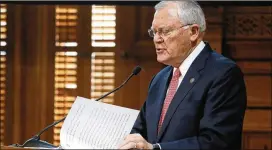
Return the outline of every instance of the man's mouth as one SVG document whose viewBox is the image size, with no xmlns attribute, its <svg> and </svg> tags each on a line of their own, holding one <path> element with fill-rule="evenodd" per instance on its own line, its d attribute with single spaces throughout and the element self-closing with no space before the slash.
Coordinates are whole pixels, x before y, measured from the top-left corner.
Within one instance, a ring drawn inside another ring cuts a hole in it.
<svg viewBox="0 0 272 150">
<path fill-rule="evenodd" d="M 161 48 L 156 48 L 156 53 L 161 53 L 167 49 Z"/>
</svg>

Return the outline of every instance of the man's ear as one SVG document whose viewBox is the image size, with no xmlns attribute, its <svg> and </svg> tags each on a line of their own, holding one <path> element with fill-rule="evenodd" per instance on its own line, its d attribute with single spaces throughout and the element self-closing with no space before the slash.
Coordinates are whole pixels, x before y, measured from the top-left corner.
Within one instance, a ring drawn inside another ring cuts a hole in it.
<svg viewBox="0 0 272 150">
<path fill-rule="evenodd" d="M 194 24 L 190 26 L 190 39 L 192 42 L 197 40 L 199 36 L 200 32 L 200 27 L 196 24 Z"/>
</svg>

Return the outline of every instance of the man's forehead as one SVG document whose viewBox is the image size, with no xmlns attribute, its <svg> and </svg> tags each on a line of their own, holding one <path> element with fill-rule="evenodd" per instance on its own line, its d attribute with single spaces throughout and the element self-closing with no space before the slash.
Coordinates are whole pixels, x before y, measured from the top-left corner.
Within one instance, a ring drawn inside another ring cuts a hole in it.
<svg viewBox="0 0 272 150">
<path fill-rule="evenodd" d="M 154 18 L 152 22 L 152 27 L 160 28 L 169 27 L 177 25 L 181 25 L 179 24 L 181 23 L 178 17 L 175 17 L 170 15 L 166 16 L 162 15 L 157 15 L 159 16 L 154 16 Z"/>
</svg>

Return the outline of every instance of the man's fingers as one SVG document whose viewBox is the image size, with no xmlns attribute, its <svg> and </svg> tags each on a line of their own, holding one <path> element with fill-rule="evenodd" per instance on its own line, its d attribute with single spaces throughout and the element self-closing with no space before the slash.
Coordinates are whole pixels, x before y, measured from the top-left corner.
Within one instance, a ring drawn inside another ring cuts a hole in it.
<svg viewBox="0 0 272 150">
<path fill-rule="evenodd" d="M 128 142 L 130 143 L 126 143 L 126 144 L 121 146 L 119 149 L 134 149 L 132 148 L 136 149 L 137 148 L 137 144 L 134 142 Z"/>
<path fill-rule="evenodd" d="M 126 136 L 125 140 L 119 145 L 119 149 L 128 149 L 132 148 L 145 149 L 145 144 L 146 142 L 144 138 L 139 134 L 131 134 L 127 136 Z"/>
<path fill-rule="evenodd" d="M 128 135 L 125 139 L 119 146 L 120 149 L 122 147 L 129 144 L 130 143 L 137 143 L 137 141 L 134 136 Z"/>
<path fill-rule="evenodd" d="M 129 138 L 133 140 L 132 141 L 136 142 L 137 143 L 142 141 L 146 141 L 145 140 L 140 134 L 131 134 Z"/>
<path fill-rule="evenodd" d="M 118 148 L 120 148 L 130 143 L 131 142 L 133 141 L 126 139 L 128 140 L 124 140 L 121 144 L 119 144 Z"/>
<path fill-rule="evenodd" d="M 140 142 L 138 143 L 137 144 L 137 149 L 147 149 L 145 147 L 145 143 L 144 142 Z"/>
</svg>

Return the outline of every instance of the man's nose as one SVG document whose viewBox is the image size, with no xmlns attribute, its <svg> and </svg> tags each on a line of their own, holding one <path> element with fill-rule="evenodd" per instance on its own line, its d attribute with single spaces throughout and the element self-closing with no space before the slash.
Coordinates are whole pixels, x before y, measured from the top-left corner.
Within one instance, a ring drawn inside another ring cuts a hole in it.
<svg viewBox="0 0 272 150">
<path fill-rule="evenodd" d="M 153 39 L 155 43 L 159 43 L 163 42 L 163 38 L 157 33 L 155 34 L 154 35 Z"/>
</svg>

